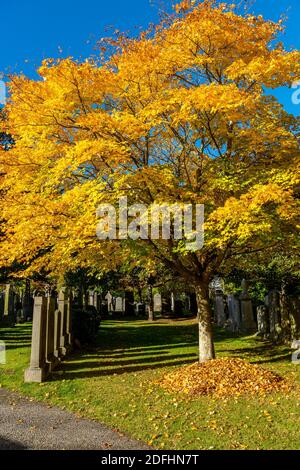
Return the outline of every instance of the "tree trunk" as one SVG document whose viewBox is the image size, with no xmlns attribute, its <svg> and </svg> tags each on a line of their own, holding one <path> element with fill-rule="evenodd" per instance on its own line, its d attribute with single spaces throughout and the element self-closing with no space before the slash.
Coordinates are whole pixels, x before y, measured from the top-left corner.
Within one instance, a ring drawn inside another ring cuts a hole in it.
<svg viewBox="0 0 300 470">
<path fill-rule="evenodd" d="M 197 302 L 198 317 L 199 327 L 199 362 L 202 363 L 206 362 L 215 358 L 215 353 L 213 339 L 212 313 L 209 301 L 209 290 L 208 285 L 204 284 L 200 284 L 195 287 Z"/>
<path fill-rule="evenodd" d="M 149 307 L 148 316 L 148 320 L 152 322 L 154 321 L 154 308 L 153 299 L 152 290 L 152 286 L 149 286 L 148 289 L 148 297 Z"/>
</svg>

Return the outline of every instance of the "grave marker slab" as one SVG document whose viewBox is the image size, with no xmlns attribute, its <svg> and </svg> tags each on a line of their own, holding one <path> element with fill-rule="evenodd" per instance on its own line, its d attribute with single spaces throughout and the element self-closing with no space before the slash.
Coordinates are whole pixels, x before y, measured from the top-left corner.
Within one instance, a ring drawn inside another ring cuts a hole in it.
<svg viewBox="0 0 300 470">
<path fill-rule="evenodd" d="M 30 366 L 25 372 L 24 378 L 25 382 L 37 382 L 39 383 L 44 381 L 48 374 L 48 368 L 46 362 L 46 343 L 47 321 L 47 302 L 45 297 L 35 297 L 32 333 L 31 353 Z"/>
</svg>

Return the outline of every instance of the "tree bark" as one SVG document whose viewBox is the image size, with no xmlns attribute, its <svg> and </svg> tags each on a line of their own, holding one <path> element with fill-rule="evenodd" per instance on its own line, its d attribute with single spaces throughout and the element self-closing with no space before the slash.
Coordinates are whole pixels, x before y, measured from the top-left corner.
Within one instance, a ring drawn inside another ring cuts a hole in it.
<svg viewBox="0 0 300 470">
<path fill-rule="evenodd" d="M 152 286 L 149 286 L 148 289 L 148 298 L 149 306 L 148 317 L 148 321 L 153 322 L 155 320 L 154 315 L 154 306 L 153 301 Z"/>
<path fill-rule="evenodd" d="M 197 303 L 197 310 L 199 329 L 199 362 L 202 363 L 206 362 L 215 358 L 215 352 L 213 338 L 212 313 L 209 301 L 209 289 L 207 284 L 200 284 L 195 287 Z"/>
</svg>

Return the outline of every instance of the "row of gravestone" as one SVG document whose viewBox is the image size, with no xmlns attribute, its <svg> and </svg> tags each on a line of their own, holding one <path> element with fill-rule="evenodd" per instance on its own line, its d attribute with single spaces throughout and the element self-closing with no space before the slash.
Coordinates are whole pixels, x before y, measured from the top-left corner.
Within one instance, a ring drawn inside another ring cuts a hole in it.
<svg viewBox="0 0 300 470">
<path fill-rule="evenodd" d="M 225 299 L 223 291 L 220 287 L 214 290 L 214 311 L 215 321 L 218 326 L 226 328 L 233 332 L 237 332 L 254 333 L 257 329 L 254 314 L 253 304 L 248 292 L 248 285 L 245 279 L 242 283 L 242 294 L 238 298 L 233 295 L 229 295 Z"/>
<path fill-rule="evenodd" d="M 264 304 L 257 307 L 258 334 L 265 339 L 270 339 L 276 341 L 283 341 L 288 343 L 293 340 L 300 340 L 300 297 L 289 296 L 282 292 L 271 290 L 265 298 Z"/>
<path fill-rule="evenodd" d="M 279 292 L 275 290 L 270 291 L 265 298 L 264 304 L 260 305 L 255 308 L 248 292 L 248 285 L 245 279 L 242 283 L 242 294 L 238 297 L 231 295 L 225 296 L 221 288 L 214 290 L 214 314 L 216 323 L 221 327 L 225 327 L 233 332 L 256 333 L 260 336 L 266 339 L 277 340 L 284 340 L 288 341 L 300 338 L 300 298 L 296 298 L 288 297 L 285 301 L 285 312 L 283 308 L 283 303 Z"/>
<path fill-rule="evenodd" d="M 0 293 L 0 324 L 8 326 L 18 323 L 32 320 L 33 308 L 33 296 L 31 296 L 28 287 L 24 290 L 16 290 L 12 284 L 6 284 Z"/>
<path fill-rule="evenodd" d="M 182 300 L 171 291 L 169 298 L 163 296 L 159 293 L 155 293 L 153 296 L 153 311 L 157 314 L 162 314 L 180 316 L 184 311 L 196 314 L 197 310 L 196 303 L 196 298 L 194 294 L 185 294 L 185 301 Z M 113 316 L 115 314 L 119 314 L 124 315 L 129 313 L 133 313 L 137 316 L 146 314 L 149 308 L 149 304 L 141 302 L 134 302 L 132 298 L 131 302 L 125 297 L 115 297 L 109 292 L 105 295 L 105 299 L 107 306 L 107 311 L 109 316 Z"/>
<path fill-rule="evenodd" d="M 21 290 L 16 288 L 13 284 L 6 284 L 0 293 L 0 325 L 5 326 L 12 326 L 17 323 L 23 323 L 28 321 L 32 321 L 33 315 L 35 297 L 40 296 L 48 297 L 50 295 L 47 289 L 44 289 L 37 291 L 30 292 L 30 285 L 25 289 Z M 87 305 L 95 307 L 100 313 L 101 305 L 101 295 L 93 291 L 88 291 L 86 294 L 87 299 L 86 300 Z M 77 303 L 83 306 L 84 304 L 84 299 L 79 300 L 77 296 Z M 73 298 L 78 294 L 74 288 L 73 293 Z"/>
<path fill-rule="evenodd" d="M 66 289 L 62 289 L 59 293 L 57 298 L 53 297 L 40 296 L 34 298 L 34 306 L 32 326 L 32 334 L 30 364 L 29 368 L 26 369 L 24 377 L 25 382 L 43 382 L 47 377 L 59 364 L 71 349 L 72 345 L 72 311 L 71 313 L 72 297 L 71 292 Z"/>
</svg>

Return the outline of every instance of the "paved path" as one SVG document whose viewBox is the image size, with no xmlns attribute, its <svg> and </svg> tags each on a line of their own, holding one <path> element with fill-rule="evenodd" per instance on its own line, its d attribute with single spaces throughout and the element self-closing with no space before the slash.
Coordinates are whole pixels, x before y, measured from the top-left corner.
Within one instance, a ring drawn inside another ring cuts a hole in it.
<svg viewBox="0 0 300 470">
<path fill-rule="evenodd" d="M 32 401 L 4 389 L 0 389 L 0 450 L 7 449 L 16 449 L 80 450 L 89 449 L 98 450 L 109 449 L 114 450 L 149 449 L 146 444 L 132 439 L 108 428 L 104 425 L 90 420 L 78 418 L 74 415 L 55 407 L 49 407 L 44 404 Z"/>
</svg>

